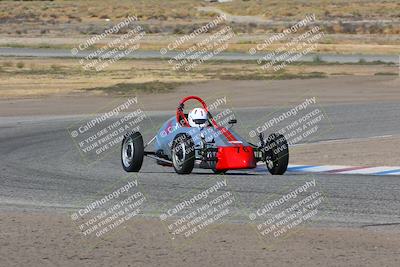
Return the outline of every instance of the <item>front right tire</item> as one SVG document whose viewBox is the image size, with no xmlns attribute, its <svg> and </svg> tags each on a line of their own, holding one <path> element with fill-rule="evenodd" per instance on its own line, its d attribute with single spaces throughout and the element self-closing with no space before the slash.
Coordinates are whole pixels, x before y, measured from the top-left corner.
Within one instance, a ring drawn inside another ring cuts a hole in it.
<svg viewBox="0 0 400 267">
<path fill-rule="evenodd" d="M 172 155 L 173 168 L 174 167 L 176 173 L 181 174 L 190 174 L 194 168 L 195 160 L 195 156 L 194 143 L 191 137 L 186 134 L 182 133 L 176 135 L 173 141 L 171 153 Z"/>
</svg>

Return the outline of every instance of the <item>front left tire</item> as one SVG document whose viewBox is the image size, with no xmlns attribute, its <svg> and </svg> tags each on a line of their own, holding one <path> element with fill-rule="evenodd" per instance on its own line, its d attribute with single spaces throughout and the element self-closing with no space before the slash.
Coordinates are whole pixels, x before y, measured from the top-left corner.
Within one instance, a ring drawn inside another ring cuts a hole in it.
<svg viewBox="0 0 400 267">
<path fill-rule="evenodd" d="M 266 144 L 265 151 L 266 156 L 265 160 L 267 167 L 269 171 L 272 175 L 283 175 L 286 171 L 288 166 L 289 158 L 289 153 L 288 144 L 286 139 L 283 135 L 274 133 L 269 136 Z"/>
</svg>

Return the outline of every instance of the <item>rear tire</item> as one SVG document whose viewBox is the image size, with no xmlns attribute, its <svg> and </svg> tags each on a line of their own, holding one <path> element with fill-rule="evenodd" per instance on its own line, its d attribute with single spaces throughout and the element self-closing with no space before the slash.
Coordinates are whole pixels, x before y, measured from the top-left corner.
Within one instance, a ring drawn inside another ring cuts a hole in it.
<svg viewBox="0 0 400 267">
<path fill-rule="evenodd" d="M 272 175 L 281 175 L 286 172 L 289 160 L 289 152 L 288 145 L 286 139 L 283 135 L 279 134 L 271 134 L 268 138 L 266 144 L 266 157 L 265 159 L 267 167 L 269 171 Z"/>
<path fill-rule="evenodd" d="M 138 172 L 141 168 L 143 162 L 144 152 L 144 145 L 142 136 L 139 132 L 135 132 L 127 136 L 125 136 L 122 142 L 121 151 L 121 161 L 123 168 L 126 172 Z"/>
<path fill-rule="evenodd" d="M 177 174 L 190 174 L 194 168 L 195 160 L 195 156 L 194 143 L 192 139 L 189 135 L 181 133 L 176 135 L 173 142 L 171 154 L 172 154 L 172 158 L 173 166 Z"/>
</svg>

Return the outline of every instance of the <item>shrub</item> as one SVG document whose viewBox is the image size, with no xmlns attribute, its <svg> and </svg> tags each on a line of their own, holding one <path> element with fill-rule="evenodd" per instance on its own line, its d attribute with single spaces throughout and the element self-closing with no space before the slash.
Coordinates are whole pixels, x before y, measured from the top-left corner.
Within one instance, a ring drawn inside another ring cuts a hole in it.
<svg viewBox="0 0 400 267">
<path fill-rule="evenodd" d="M 18 62 L 16 65 L 16 67 L 20 69 L 23 68 L 24 68 L 25 65 L 24 62 Z"/>
<path fill-rule="evenodd" d="M 53 71 L 57 71 L 61 70 L 62 67 L 58 65 L 54 64 L 53 63 L 50 67 Z"/>
</svg>

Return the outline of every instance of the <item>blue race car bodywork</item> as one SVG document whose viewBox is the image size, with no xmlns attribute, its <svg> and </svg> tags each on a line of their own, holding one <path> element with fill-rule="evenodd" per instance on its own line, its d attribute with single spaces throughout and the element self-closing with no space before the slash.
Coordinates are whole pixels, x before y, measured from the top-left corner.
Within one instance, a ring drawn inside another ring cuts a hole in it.
<svg viewBox="0 0 400 267">
<path fill-rule="evenodd" d="M 229 141 L 227 137 L 222 134 L 220 130 L 212 126 L 202 128 L 192 127 L 185 127 L 181 126 L 181 124 L 177 122 L 176 117 L 171 117 L 168 121 L 164 123 L 158 132 L 156 136 L 156 140 L 154 146 L 154 151 L 163 151 L 166 156 L 171 157 L 171 149 L 174 139 L 177 134 L 186 134 L 191 136 L 193 140 L 195 147 L 201 147 L 204 142 L 209 143 L 213 143 L 215 147 L 224 147 L 241 145 L 242 146 L 251 146 L 236 133 L 233 130 L 229 129 L 229 131 L 236 140 Z"/>
<path fill-rule="evenodd" d="M 136 172 L 140 170 L 144 155 L 154 159 L 159 164 L 165 166 L 173 166 L 176 172 L 180 174 L 189 174 L 194 167 L 211 169 L 216 173 L 224 173 L 229 170 L 240 169 L 251 169 L 257 167 L 256 163 L 260 161 L 266 162 L 268 170 L 273 174 L 283 174 L 287 168 L 289 156 L 288 145 L 284 136 L 277 134 L 271 134 L 265 141 L 261 134 L 259 135 L 260 141 L 259 147 L 246 141 L 231 129 L 237 119 L 229 119 L 229 127 L 224 127 L 218 124 L 209 111 L 205 102 L 200 98 L 196 96 L 190 96 L 185 98 L 180 102 L 176 112 L 176 116 L 169 119 L 164 123 L 155 136 L 145 147 L 140 132 L 135 132 L 125 137 L 122 143 L 121 152 L 121 159 L 124 170 L 131 172 Z M 187 114 L 183 113 L 184 103 L 189 100 L 197 100 L 208 114 L 208 122 L 201 127 L 191 127 L 188 121 Z M 144 148 L 154 140 L 154 151 L 145 151 Z"/>
</svg>

